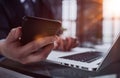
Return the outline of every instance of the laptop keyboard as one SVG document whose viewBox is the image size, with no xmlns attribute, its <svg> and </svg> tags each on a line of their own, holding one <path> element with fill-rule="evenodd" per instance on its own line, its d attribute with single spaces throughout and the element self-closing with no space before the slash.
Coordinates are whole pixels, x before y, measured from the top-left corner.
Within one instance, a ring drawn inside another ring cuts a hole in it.
<svg viewBox="0 0 120 78">
<path fill-rule="evenodd" d="M 88 51 L 90 52 L 80 53 L 76 54 L 62 57 L 59 58 L 62 58 L 72 60 L 78 61 L 85 62 L 89 63 L 94 61 L 102 57 L 103 53 L 102 52 L 94 51 Z"/>
</svg>

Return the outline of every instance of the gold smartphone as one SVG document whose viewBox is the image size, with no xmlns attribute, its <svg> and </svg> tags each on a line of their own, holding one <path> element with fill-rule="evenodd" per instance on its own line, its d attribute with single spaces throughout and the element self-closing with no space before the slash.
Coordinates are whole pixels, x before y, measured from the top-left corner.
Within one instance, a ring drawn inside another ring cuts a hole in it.
<svg viewBox="0 0 120 78">
<path fill-rule="evenodd" d="M 21 43 L 24 45 L 31 41 L 35 40 L 37 38 L 44 38 L 42 37 L 57 35 L 61 28 L 61 22 L 57 21 L 58 20 L 53 20 L 44 18 L 40 18 L 36 17 L 25 16 L 24 18 L 23 16 L 22 26 L 22 30 Z"/>
</svg>

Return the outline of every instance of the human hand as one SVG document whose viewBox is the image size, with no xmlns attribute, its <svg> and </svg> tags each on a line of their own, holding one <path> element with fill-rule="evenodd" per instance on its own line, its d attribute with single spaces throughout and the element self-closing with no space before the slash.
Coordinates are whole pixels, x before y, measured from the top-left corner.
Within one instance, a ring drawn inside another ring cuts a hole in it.
<svg viewBox="0 0 120 78">
<path fill-rule="evenodd" d="M 20 44 L 20 40 L 19 39 L 21 35 L 21 28 L 19 27 L 17 28 L 15 28 L 11 30 L 6 39 L 2 40 L 0 40 L 0 51 L 1 55 L 2 55 L 8 58 L 21 63 L 24 64 L 28 63 L 37 62 L 45 59 L 53 48 L 54 47 L 53 43 L 56 39 L 56 37 L 54 36 L 46 37 L 42 39 L 33 41 L 23 46 Z"/>
<path fill-rule="evenodd" d="M 77 46 L 79 43 L 77 39 L 76 38 L 68 37 L 64 39 L 59 37 L 57 37 L 57 41 L 56 39 L 54 49 L 57 50 L 65 51 L 69 51 L 73 48 Z"/>
</svg>

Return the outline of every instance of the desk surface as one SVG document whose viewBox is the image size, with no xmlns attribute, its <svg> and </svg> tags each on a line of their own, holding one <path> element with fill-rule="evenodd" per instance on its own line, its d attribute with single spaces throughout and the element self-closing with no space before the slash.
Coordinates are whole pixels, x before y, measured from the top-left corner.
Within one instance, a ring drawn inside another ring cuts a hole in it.
<svg viewBox="0 0 120 78">
<path fill-rule="evenodd" d="M 115 64 L 111 65 L 100 71 L 96 72 L 91 72 L 78 69 L 68 67 L 56 64 L 46 62 L 42 62 L 33 64 L 25 65 L 20 64 L 7 59 L 3 61 L 2 60 L 2 64 L 6 65 L 11 68 L 13 68 L 13 70 L 15 70 L 19 72 L 21 73 L 21 71 L 18 71 L 20 68 L 20 70 L 24 70 L 24 72 L 22 72 L 22 73 L 27 74 L 31 72 L 32 73 L 36 73 L 33 75 L 32 76 L 36 75 L 39 76 L 38 74 L 46 75 L 47 76 L 43 76 L 40 78 L 44 77 L 43 78 L 47 77 L 46 78 L 49 76 L 53 78 L 120 78 L 120 64 Z"/>
</svg>

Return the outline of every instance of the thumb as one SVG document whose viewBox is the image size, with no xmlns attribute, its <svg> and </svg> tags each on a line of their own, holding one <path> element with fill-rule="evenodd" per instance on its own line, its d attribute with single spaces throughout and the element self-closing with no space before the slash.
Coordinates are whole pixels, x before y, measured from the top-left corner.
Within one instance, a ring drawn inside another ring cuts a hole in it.
<svg viewBox="0 0 120 78">
<path fill-rule="evenodd" d="M 16 27 L 18 28 L 13 28 L 8 35 L 6 39 L 7 41 L 8 42 L 12 42 L 18 40 L 21 35 L 21 27 Z"/>
</svg>

